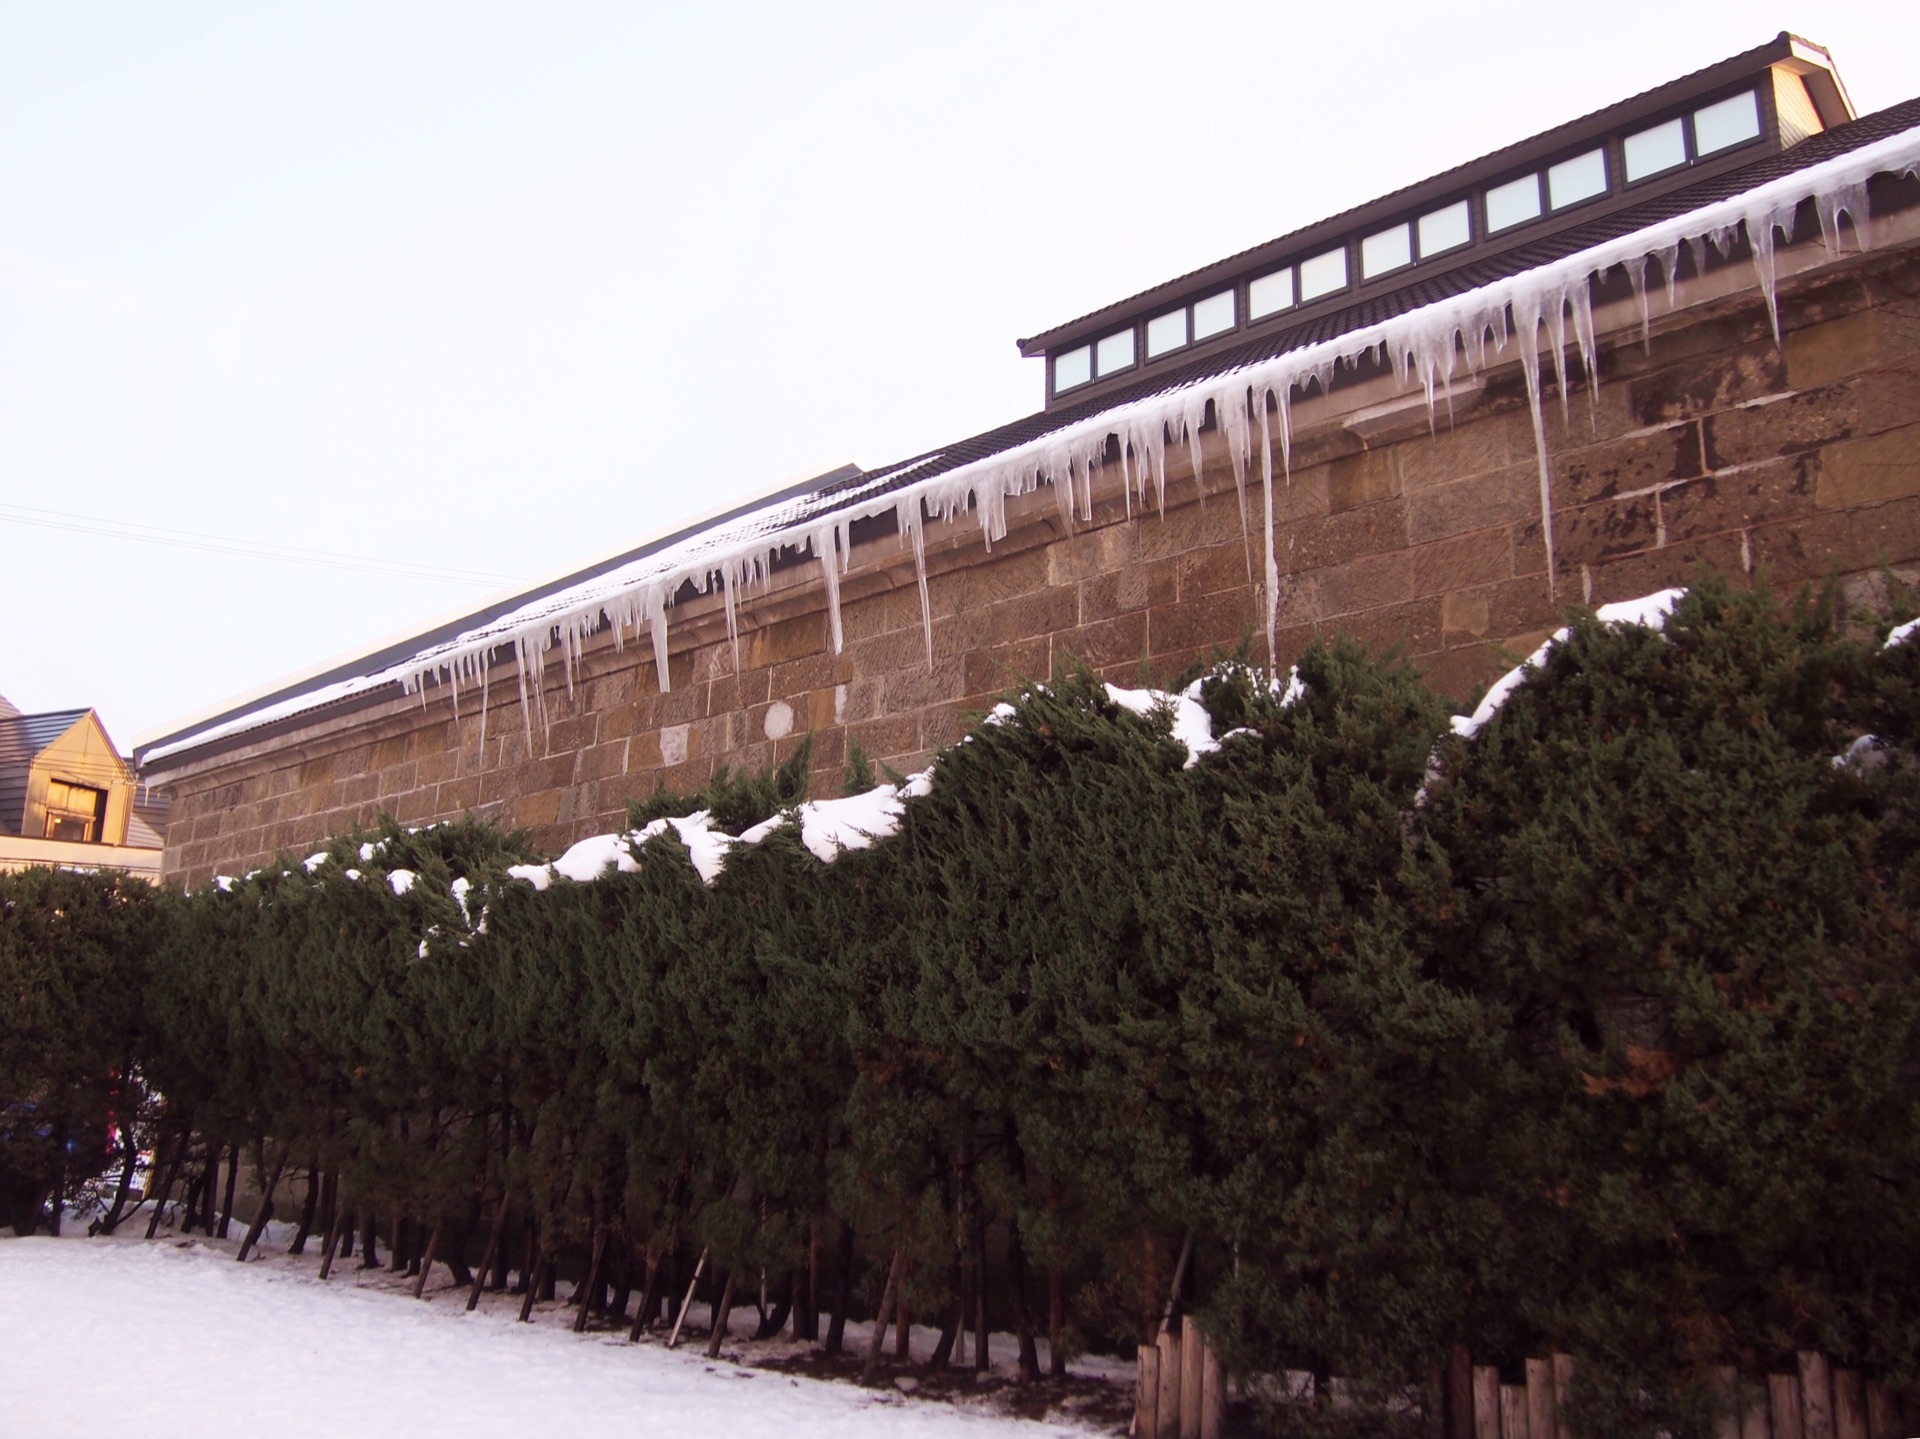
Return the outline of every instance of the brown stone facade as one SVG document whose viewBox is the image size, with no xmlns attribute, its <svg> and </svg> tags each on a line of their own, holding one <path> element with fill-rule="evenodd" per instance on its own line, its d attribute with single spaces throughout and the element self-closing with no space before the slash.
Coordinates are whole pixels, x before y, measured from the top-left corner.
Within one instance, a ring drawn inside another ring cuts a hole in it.
<svg viewBox="0 0 1920 1439">
<path fill-rule="evenodd" d="M 1426 404 L 1380 376 L 1295 405 L 1291 476 L 1274 467 L 1280 590 L 1276 654 L 1284 665 L 1315 637 L 1345 631 L 1373 647 L 1403 646 L 1445 692 L 1465 699 L 1581 602 L 1597 605 L 1686 581 L 1702 563 L 1788 588 L 1838 575 L 1859 588 L 1920 560 L 1920 242 L 1884 234 L 1875 253 L 1837 260 L 1812 245 L 1783 256 L 1778 345 L 1747 265 L 1727 266 L 1683 285 L 1672 307 L 1656 290 L 1647 341 L 1637 301 L 1602 308 L 1598 392 L 1573 376 L 1565 405 L 1549 385 L 1545 414 L 1553 478 L 1556 574 L 1549 587 L 1532 425 L 1517 362 L 1458 385 L 1431 431 Z M 1009 507 L 1010 534 L 987 551 L 971 518 L 928 529 L 931 663 L 913 567 L 891 535 L 855 547 L 842 589 L 844 649 L 833 654 L 817 565 L 780 570 L 764 595 L 742 602 L 737 657 L 716 601 L 703 598 L 674 611 L 669 692 L 660 693 L 647 645 L 592 648 L 569 684 L 556 660 L 529 723 L 510 667 L 494 667 L 483 742 L 478 691 L 462 690 L 457 719 L 444 691 L 311 717 L 296 726 L 150 764 L 147 775 L 172 793 L 166 873 L 189 885 L 308 849 L 384 810 L 410 825 L 475 813 L 529 828 L 547 851 L 620 825 L 629 799 L 703 785 L 718 764 L 764 768 L 810 736 L 818 790 L 838 789 L 848 743 L 903 771 L 955 740 L 1019 676 L 1043 677 L 1071 656 L 1119 683 L 1165 682 L 1195 661 L 1249 642 L 1264 657 L 1259 465 L 1248 478 L 1246 527 L 1226 450 L 1210 433 L 1199 485 L 1183 450 L 1170 454 L 1166 512 L 1125 502 L 1117 464 L 1096 472 L 1094 520 L 1065 522 L 1047 491 Z"/>
</svg>

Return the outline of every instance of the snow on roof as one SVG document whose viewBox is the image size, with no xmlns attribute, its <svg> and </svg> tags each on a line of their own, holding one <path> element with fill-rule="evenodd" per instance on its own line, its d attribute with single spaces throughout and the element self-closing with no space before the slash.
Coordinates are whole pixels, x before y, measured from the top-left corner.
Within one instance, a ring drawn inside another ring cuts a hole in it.
<svg viewBox="0 0 1920 1439">
<path fill-rule="evenodd" d="M 159 737 L 138 753 L 143 764 L 153 762 L 375 690 L 416 693 L 429 683 L 486 689 L 495 651 L 512 648 L 524 720 L 530 733 L 549 651 L 558 648 L 571 686 L 575 661 L 593 634 L 610 628 L 615 645 L 647 635 L 662 688 L 666 688 L 669 609 L 681 589 L 720 594 L 735 639 L 738 601 L 764 585 L 781 550 L 807 551 L 822 568 L 834 651 L 842 647 L 838 588 L 855 522 L 891 514 L 918 573 L 929 662 L 933 646 L 924 561 L 924 521 L 975 514 L 986 545 L 1005 537 L 1008 501 L 1050 484 L 1065 519 L 1092 518 L 1092 475 L 1116 437 L 1127 498 L 1165 508 L 1167 447 L 1187 444 L 1198 473 L 1201 429 L 1211 415 L 1223 429 L 1242 500 L 1257 460 L 1263 505 L 1265 628 L 1271 655 L 1278 601 L 1272 455 L 1277 441 L 1283 468 L 1290 467 L 1292 396 L 1371 359 L 1386 362 L 1400 381 L 1420 387 L 1431 412 L 1462 366 L 1472 375 L 1499 359 L 1519 359 L 1534 423 L 1549 577 L 1554 573 L 1551 473 L 1545 450 L 1540 347 L 1542 330 L 1564 393 L 1568 328 L 1592 384 L 1598 385 L 1589 283 L 1622 266 L 1644 301 L 1650 263 L 1657 261 L 1671 294 L 1683 245 L 1701 262 L 1709 243 L 1730 257 L 1744 231 L 1758 283 L 1773 311 L 1776 231 L 1793 240 L 1796 213 L 1810 200 L 1829 251 L 1839 252 L 1843 213 L 1860 245 L 1868 240 L 1867 182 L 1875 176 L 1920 174 L 1920 100 L 1832 131 L 1741 173 L 1759 182 L 1473 288 L 1253 358 L 1235 356 L 1086 410 L 1053 411 L 956 447 L 771 503 L 690 533 L 571 585 L 529 598 L 380 666 Z"/>
</svg>

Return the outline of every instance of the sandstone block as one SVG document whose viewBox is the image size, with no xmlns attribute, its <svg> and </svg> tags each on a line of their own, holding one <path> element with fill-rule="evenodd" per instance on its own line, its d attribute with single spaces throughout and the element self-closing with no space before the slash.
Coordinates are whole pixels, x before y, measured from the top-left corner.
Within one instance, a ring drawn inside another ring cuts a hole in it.
<svg viewBox="0 0 1920 1439">
<path fill-rule="evenodd" d="M 1399 466 L 1395 449 L 1366 450 L 1333 460 L 1328 467 L 1328 493 L 1330 511 L 1337 513 L 1393 497 L 1400 492 Z"/>
<path fill-rule="evenodd" d="M 1909 425 L 1870 437 L 1831 445 L 1820 451 L 1820 473 L 1816 485 L 1816 501 L 1821 508 L 1833 510 L 1920 494 L 1920 425 Z"/>
</svg>

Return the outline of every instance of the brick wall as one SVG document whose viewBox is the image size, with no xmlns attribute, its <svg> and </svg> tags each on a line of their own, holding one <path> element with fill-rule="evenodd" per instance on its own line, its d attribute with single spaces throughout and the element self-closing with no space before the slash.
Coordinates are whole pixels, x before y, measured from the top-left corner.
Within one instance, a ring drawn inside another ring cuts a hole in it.
<svg viewBox="0 0 1920 1439">
<path fill-rule="evenodd" d="M 1811 246 L 1783 257 L 1778 346 L 1744 264 L 1688 281 L 1671 310 L 1657 293 L 1649 344 L 1635 302 L 1599 310 L 1601 386 L 1548 394 L 1545 417 L 1554 477 L 1556 583 L 1549 587 L 1531 423 L 1517 363 L 1455 387 L 1452 426 L 1376 378 L 1297 405 L 1291 479 L 1275 478 L 1281 583 L 1276 651 L 1284 664 L 1318 633 L 1407 648 L 1443 691 L 1465 699 L 1582 601 L 1597 605 L 1686 581 L 1703 562 L 1785 588 L 1837 574 L 1862 593 L 1877 585 L 1883 568 L 1920 562 L 1920 246 L 1908 235 L 1895 247 L 1838 262 Z M 495 668 L 483 740 L 478 692 L 462 693 L 457 719 L 445 697 L 389 701 L 148 770 L 173 793 L 166 871 L 188 884 L 262 864 L 280 848 L 299 853 L 385 809 L 409 825 L 474 812 L 528 827 L 548 851 L 620 823 L 629 798 L 702 785 L 718 763 L 764 768 L 811 735 L 818 790 L 837 789 L 848 742 L 903 771 L 952 741 L 1018 676 L 1042 676 L 1071 655 L 1119 682 L 1165 681 L 1199 658 L 1261 638 L 1260 551 L 1258 465 L 1249 484 L 1250 537 L 1219 436 L 1208 435 L 1200 485 L 1182 450 L 1170 454 L 1167 512 L 1128 515 L 1116 471 L 1096 479 L 1094 521 L 1066 526 L 1046 492 L 1009 506 L 1010 534 L 987 554 L 971 521 L 929 531 L 930 666 L 913 569 L 891 537 L 856 547 L 843 588 L 844 651 L 833 655 L 816 566 L 790 568 L 741 612 L 737 662 L 716 602 L 703 599 L 674 612 L 669 693 L 658 692 L 649 646 L 592 649 L 569 688 L 555 664 L 529 725 L 510 669 Z"/>
</svg>

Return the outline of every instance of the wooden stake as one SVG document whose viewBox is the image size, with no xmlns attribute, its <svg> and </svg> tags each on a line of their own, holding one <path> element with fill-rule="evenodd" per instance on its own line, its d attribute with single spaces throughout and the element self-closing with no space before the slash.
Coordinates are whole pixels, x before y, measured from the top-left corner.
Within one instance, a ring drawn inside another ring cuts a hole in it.
<svg viewBox="0 0 1920 1439">
<path fill-rule="evenodd" d="M 1801 1389 L 1802 1439 L 1834 1439 L 1833 1394 L 1829 1362 L 1825 1356 L 1814 1351 L 1799 1351 L 1796 1357 Z"/>
<path fill-rule="evenodd" d="M 1471 1356 L 1467 1346 L 1456 1344 L 1450 1348 L 1446 1378 L 1446 1439 L 1473 1439 L 1473 1393 Z"/>
<path fill-rule="evenodd" d="M 1500 1406 L 1501 1432 L 1504 1439 L 1530 1439 L 1530 1417 L 1527 1386 L 1516 1384 L 1501 1384 L 1500 1389 Z"/>
<path fill-rule="evenodd" d="M 1856 1369 L 1837 1368 L 1833 1371 L 1834 1425 L 1836 1439 L 1869 1439 L 1865 1387 L 1861 1373 Z"/>
<path fill-rule="evenodd" d="M 1536 1439 L 1553 1439 L 1554 1425 L 1554 1390 L 1551 1362 L 1546 1359 L 1527 1358 L 1524 1365 L 1527 1406 L 1528 1433 Z"/>
<path fill-rule="evenodd" d="M 1218 1356 L 1212 1345 L 1203 1341 L 1202 1389 L 1200 1431 L 1199 1439 L 1222 1439 L 1226 1393 L 1224 1376 Z"/>
<path fill-rule="evenodd" d="M 1493 1366 L 1474 1366 L 1473 1371 L 1473 1403 L 1474 1439 L 1501 1439 L 1500 1416 L 1501 1389 L 1498 1368 Z"/>
<path fill-rule="evenodd" d="M 1800 1386 L 1797 1375 L 1768 1375 L 1769 1404 L 1772 1439 L 1803 1439 Z"/>
<path fill-rule="evenodd" d="M 1132 1430 L 1141 1439 L 1157 1439 L 1158 1427 L 1158 1400 L 1160 1385 L 1159 1365 L 1161 1349 L 1156 1345 L 1139 1345 L 1137 1355 L 1136 1406 Z"/>
<path fill-rule="evenodd" d="M 1573 1392 L 1574 1366 L 1572 1356 L 1563 1352 L 1554 1352 L 1551 1357 L 1554 1386 L 1554 1421 L 1555 1439 L 1573 1439 L 1568 1417 Z"/>
<path fill-rule="evenodd" d="M 671 1350 L 676 1346 L 697 1286 L 708 1257 L 708 1250 L 703 1248 L 697 1261 L 683 1301 L 669 1337 L 667 1348 Z"/>
<path fill-rule="evenodd" d="M 1159 1390 L 1156 1407 L 1157 1425 L 1155 1433 L 1140 1439 L 1178 1439 L 1182 1369 L 1179 1336 L 1164 1326 L 1156 1339 L 1159 1356 L 1158 1370 Z"/>
<path fill-rule="evenodd" d="M 1201 1331 L 1191 1314 L 1182 1319 L 1179 1433 L 1181 1439 L 1199 1439 L 1201 1416 L 1205 1341 Z"/>
</svg>

